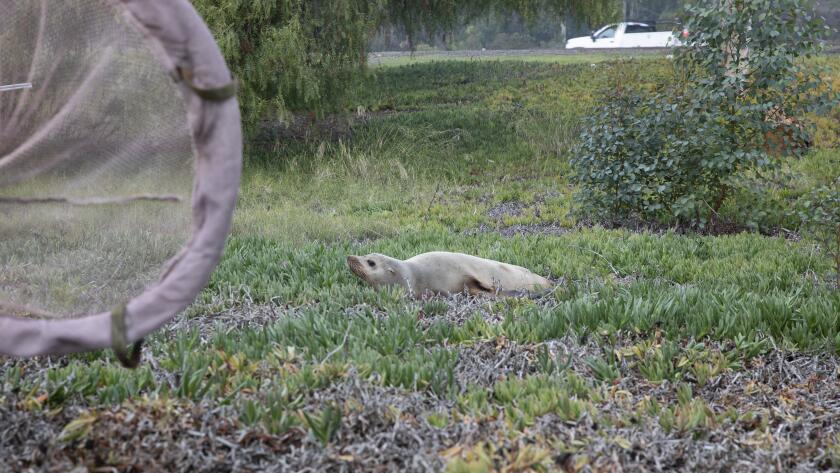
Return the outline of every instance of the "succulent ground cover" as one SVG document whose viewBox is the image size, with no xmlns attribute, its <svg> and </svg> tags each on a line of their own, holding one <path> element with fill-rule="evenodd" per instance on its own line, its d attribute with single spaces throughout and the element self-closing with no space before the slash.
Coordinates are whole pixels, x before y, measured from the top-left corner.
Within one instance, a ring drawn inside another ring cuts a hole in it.
<svg viewBox="0 0 840 473">
<path fill-rule="evenodd" d="M 271 132 L 250 147 L 239 210 L 224 259 L 197 303 L 148 340 L 139 369 L 122 369 L 109 352 L 26 360 L 0 359 L 0 471 L 807 471 L 840 469 L 840 292 L 833 287 L 832 261 L 818 242 L 801 233 L 790 212 L 797 200 L 840 176 L 840 149 L 828 139 L 763 183 L 761 199 L 748 192 L 751 175 L 720 209 L 730 225 L 717 234 L 703 235 L 642 222 L 609 229 L 573 212 L 568 159 L 582 119 L 602 88 L 618 75 L 649 82 L 667 75 L 666 58 L 589 60 L 581 55 L 574 61 L 485 60 L 430 62 L 375 69 L 354 91 L 347 131 L 272 142 Z M 345 269 L 345 255 L 379 252 L 402 258 L 433 249 L 461 251 L 525 266 L 558 282 L 554 292 L 538 298 L 492 300 L 461 295 L 416 301 L 395 290 L 372 291 Z M 837 114 L 815 120 L 823 137 L 837 124 Z M 835 68 L 840 65 L 832 56 L 817 59 Z M 760 219 L 747 231 L 743 216 Z"/>
</svg>

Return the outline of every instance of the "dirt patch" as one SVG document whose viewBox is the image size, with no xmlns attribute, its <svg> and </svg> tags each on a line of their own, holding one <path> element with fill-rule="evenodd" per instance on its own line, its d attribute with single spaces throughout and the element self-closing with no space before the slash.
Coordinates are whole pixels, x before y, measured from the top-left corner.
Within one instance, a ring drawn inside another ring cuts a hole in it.
<svg viewBox="0 0 840 473">
<path fill-rule="evenodd" d="M 486 215 L 491 218 L 498 220 L 511 216 L 520 216 L 523 212 L 523 211 L 530 206 L 519 201 L 512 201 L 500 203 L 491 207 L 486 211 Z"/>
<path fill-rule="evenodd" d="M 280 143 L 291 141 L 298 141 L 302 142 L 316 140 L 336 141 L 351 135 L 354 119 L 352 114 L 346 113 L 326 116 L 319 118 L 312 114 L 295 114 L 287 122 L 267 122 L 263 123 L 253 142 L 259 147 L 276 146 Z"/>
<path fill-rule="evenodd" d="M 528 224 L 519 224 L 507 226 L 492 227 L 485 224 L 482 224 L 478 227 L 464 231 L 463 234 L 469 236 L 487 233 L 497 233 L 508 238 L 519 236 L 537 235 L 560 236 L 569 233 L 572 229 L 563 226 L 556 222 L 544 222 L 546 223 Z"/>
<path fill-rule="evenodd" d="M 507 238 L 532 235 L 560 236 L 583 228 L 591 228 L 595 226 L 596 222 L 586 221 L 580 222 L 572 227 L 562 225 L 558 222 L 544 222 L 529 224 L 501 225 L 501 218 L 506 214 L 499 214 L 503 216 L 499 217 L 495 226 L 484 224 L 463 231 L 462 234 L 466 236 L 472 236 L 489 233 L 495 233 Z M 658 223 L 635 221 L 605 221 L 596 223 L 607 229 L 622 229 L 634 232 L 662 235 L 668 232 L 673 232 L 682 235 L 720 236 L 751 232 L 747 227 L 729 222 L 720 224 L 714 229 L 697 229 L 686 227 L 665 226 Z M 792 242 L 800 242 L 803 238 L 798 232 L 780 228 L 773 228 L 766 231 L 758 232 L 762 235 L 772 237 L 780 237 Z M 519 214 L 508 214 L 511 215 L 521 215 L 521 209 Z"/>
<path fill-rule="evenodd" d="M 218 312 L 213 312 L 190 316 L 183 314 L 176 316 L 171 323 L 167 324 L 158 331 L 168 339 L 174 338 L 180 334 L 194 330 L 198 331 L 202 340 L 206 340 L 220 328 L 227 330 L 236 330 L 265 327 L 282 318 L 299 317 L 303 308 L 296 308 L 286 305 L 244 303 L 246 304 Z"/>
<path fill-rule="evenodd" d="M 284 122 L 276 121 L 267 121 L 262 124 L 256 136 L 252 141 L 258 148 L 276 150 L 285 142 L 317 142 L 322 141 L 335 142 L 352 138 L 354 134 L 354 128 L 361 126 L 373 120 L 394 115 L 417 113 L 423 109 L 417 108 L 385 108 L 372 111 L 363 109 L 341 112 L 317 118 L 313 113 L 301 113 L 295 114 L 288 120 Z"/>
<path fill-rule="evenodd" d="M 456 369 L 456 378 L 462 391 L 470 385 L 489 387 L 508 376 L 521 378 L 537 371 L 535 361 L 534 348 L 521 345 L 514 342 L 500 341 L 491 341 L 489 342 L 480 342 L 471 346 L 467 346 L 459 348 L 459 360 Z"/>
<path fill-rule="evenodd" d="M 503 319 L 491 310 L 489 305 L 491 298 L 472 296 L 466 293 L 462 293 L 446 297 L 437 297 L 424 302 L 421 306 L 418 318 L 422 327 L 426 329 L 438 322 L 445 322 L 457 326 L 461 326 L 472 318 L 477 316 L 491 323 L 498 323 Z"/>
<path fill-rule="evenodd" d="M 492 205 L 485 211 L 485 215 L 495 221 L 495 225 L 483 223 L 477 227 L 465 230 L 463 234 L 469 236 L 487 233 L 497 233 L 505 237 L 514 237 L 518 235 L 547 235 L 558 236 L 573 230 L 555 221 L 540 221 L 540 207 L 545 204 L 546 200 L 562 194 L 555 192 L 548 192 L 535 197 L 531 204 L 516 200 L 499 203 Z M 533 210 L 534 217 L 538 220 L 536 223 L 507 225 L 503 223 L 505 218 L 522 216 L 527 210 Z M 487 205 L 493 197 L 488 194 L 480 197 L 479 201 Z"/>
<path fill-rule="evenodd" d="M 310 438 L 302 445 L 281 461 L 289 467 L 288 471 L 436 471 L 442 469 L 444 463 L 437 452 L 461 440 L 467 429 L 458 426 L 451 429 L 439 429 L 431 426 L 425 418 L 428 414 L 448 411 L 454 404 L 428 395 L 399 389 L 374 386 L 353 376 L 349 379 L 318 393 L 310 399 L 310 405 L 316 407 L 331 404 L 344 406 L 345 411 L 341 427 L 332 445 L 325 449 Z"/>
</svg>

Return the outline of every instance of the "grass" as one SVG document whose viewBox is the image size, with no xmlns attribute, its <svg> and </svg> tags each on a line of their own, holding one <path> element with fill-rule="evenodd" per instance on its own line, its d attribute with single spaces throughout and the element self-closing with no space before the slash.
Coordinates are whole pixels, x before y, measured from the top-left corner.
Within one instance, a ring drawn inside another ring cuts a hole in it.
<svg viewBox="0 0 840 473">
<path fill-rule="evenodd" d="M 249 155 L 238 209 L 225 256 L 196 304 L 148 342 L 144 363 L 134 372 L 117 367 L 108 351 L 53 359 L 0 360 L 0 423 L 25 415 L 43 422 L 55 465 L 192 468 L 223 461 L 185 455 L 164 465 L 165 454 L 119 453 L 114 439 L 149 440 L 157 433 L 127 429 L 118 419 L 145 419 L 170 433 L 163 445 L 186 445 L 207 429 L 239 447 L 230 453 L 255 470 L 277 461 L 291 468 L 391 468 L 467 471 L 607 468 L 614 461 L 631 470 L 658 462 L 669 467 L 731 467 L 741 460 L 763 465 L 826 467 L 837 461 L 837 432 L 819 419 L 832 419 L 833 375 L 840 351 L 840 293 L 829 286 L 830 262 L 811 240 L 748 232 L 719 236 L 685 235 L 673 231 L 645 232 L 588 226 L 574 213 L 567 161 L 581 120 L 601 89 L 619 77 L 642 81 L 667 76 L 666 59 L 599 62 L 600 57 L 574 56 L 580 63 L 522 60 L 421 62 L 377 68 L 354 93 L 347 109 L 364 111 L 348 136 L 334 141 L 286 142 Z M 379 252 L 402 258 L 435 249 L 465 252 L 525 266 L 560 282 L 553 294 L 539 299 L 474 300 L 462 296 L 413 302 L 399 291 L 368 289 L 345 268 L 345 255 Z M 795 235 L 795 222 L 785 213 L 799 195 L 840 175 L 840 149 L 824 142 L 804 159 L 786 164 L 786 183 L 770 185 L 762 200 L 736 194 L 724 209 L 731 218 L 760 213 L 758 228 L 784 227 Z M 33 464 L 22 441 L 7 461 L 13 469 Z M 721 437 L 752 446 L 705 454 Z M 783 425 L 794 440 L 784 445 L 772 434 Z M 685 459 L 663 445 L 676 445 L 697 454 Z M 381 439 L 407 432 L 396 444 Z"/>
<path fill-rule="evenodd" d="M 531 63 L 540 62 L 562 64 L 571 64 L 600 62 L 612 59 L 618 56 L 626 56 L 626 53 L 591 52 L 580 52 L 573 54 L 554 54 L 536 53 L 532 51 L 499 56 L 497 52 L 490 51 L 486 52 L 459 51 L 445 52 L 434 52 L 392 55 L 387 55 L 372 53 L 368 59 L 373 65 L 379 67 L 396 67 L 421 64 L 432 62 L 464 61 L 487 62 L 523 61 Z M 650 54 L 662 54 L 642 51 L 636 54 L 644 56 Z"/>
<path fill-rule="evenodd" d="M 9 196 L 71 196 L 75 198 L 129 195 L 147 193 L 149 189 L 157 189 L 158 193 L 170 192 L 181 197 L 181 202 L 140 202 L 127 205 L 100 205 L 80 206 L 61 204 L 0 205 L 0 264 L 4 269 L 0 277 L 0 299 L 37 311 L 35 315 L 55 317 L 85 315 L 109 310 L 136 294 L 157 278 L 164 263 L 175 255 L 188 239 L 190 226 L 190 175 L 167 181 L 135 178 L 132 183 L 115 190 L 110 179 L 102 178 L 95 184 L 88 183 L 78 190 L 56 184 L 55 178 L 43 179 L 24 187 L 6 189 Z"/>
</svg>

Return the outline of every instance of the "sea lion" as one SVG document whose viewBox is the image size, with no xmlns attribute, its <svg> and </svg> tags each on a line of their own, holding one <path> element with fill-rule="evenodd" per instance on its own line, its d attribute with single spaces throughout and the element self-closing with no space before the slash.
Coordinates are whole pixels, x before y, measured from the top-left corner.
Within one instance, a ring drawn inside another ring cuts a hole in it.
<svg viewBox="0 0 840 473">
<path fill-rule="evenodd" d="M 375 288 L 391 285 L 400 285 L 413 297 L 429 294 L 449 295 L 467 290 L 472 296 L 477 294 L 512 296 L 547 290 L 553 286 L 552 282 L 522 267 L 465 254 L 439 251 L 420 254 L 404 261 L 376 253 L 363 256 L 347 256 L 347 265 L 353 273 Z"/>
</svg>

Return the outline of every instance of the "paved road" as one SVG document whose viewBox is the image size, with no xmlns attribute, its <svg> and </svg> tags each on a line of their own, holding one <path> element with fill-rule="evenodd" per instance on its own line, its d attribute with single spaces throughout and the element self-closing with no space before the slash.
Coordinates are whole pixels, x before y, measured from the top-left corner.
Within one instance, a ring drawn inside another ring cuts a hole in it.
<svg viewBox="0 0 840 473">
<path fill-rule="evenodd" d="M 547 55 L 570 56 L 588 54 L 613 55 L 617 57 L 624 56 L 657 55 L 665 55 L 671 52 L 671 48 L 617 48 L 615 49 L 580 49 L 576 50 L 556 49 L 493 50 L 470 50 L 448 51 L 417 51 L 413 52 L 414 57 L 426 57 L 430 56 L 452 58 L 502 57 L 530 56 L 537 55 L 543 56 Z M 375 65 L 393 58 L 409 57 L 413 53 L 405 51 L 385 51 L 369 53 L 369 64 Z M 840 54 L 840 44 L 827 49 L 826 54 Z"/>
<path fill-rule="evenodd" d="M 537 55 L 554 55 L 571 56 L 587 54 L 613 54 L 617 56 L 666 54 L 671 50 L 667 48 L 639 48 L 635 49 L 624 48 L 620 49 L 577 50 L 555 49 L 532 49 L 510 50 L 468 50 L 446 51 L 417 51 L 413 52 L 414 57 L 425 57 L 432 56 L 452 58 L 498 57 L 532 56 Z M 408 57 L 413 53 L 407 51 L 385 51 L 369 53 L 369 60 L 372 65 L 388 59 L 395 58 Z"/>
</svg>

